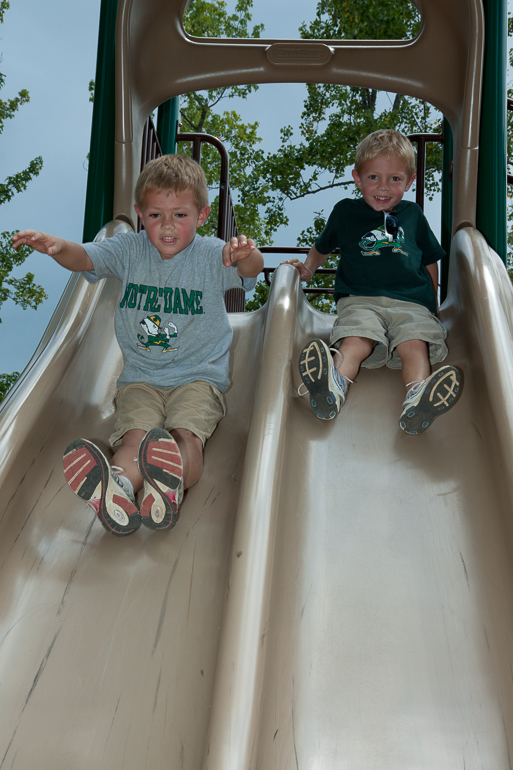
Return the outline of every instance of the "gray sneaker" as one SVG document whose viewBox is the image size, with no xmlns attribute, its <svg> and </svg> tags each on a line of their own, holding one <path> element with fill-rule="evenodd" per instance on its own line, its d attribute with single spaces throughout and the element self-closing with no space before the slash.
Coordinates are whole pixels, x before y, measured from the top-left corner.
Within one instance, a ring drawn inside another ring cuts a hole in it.
<svg viewBox="0 0 513 770">
<path fill-rule="evenodd" d="M 461 380 L 459 371 L 454 366 L 448 365 L 440 368 L 423 381 L 414 383 L 406 395 L 399 422 L 401 429 L 407 433 L 413 435 L 421 433 L 428 428 L 435 419 L 448 411 L 455 405 L 461 394 Z"/>
<path fill-rule="evenodd" d="M 333 359 L 329 348 L 321 339 L 313 339 L 302 350 L 299 361 L 299 370 L 304 385 L 310 395 L 310 404 L 317 418 L 324 420 L 330 420 L 335 418 L 344 404 L 348 389 L 348 382 L 339 373 L 333 363 Z M 306 392 L 301 394 L 298 389 L 299 395 L 306 395 Z"/>
<path fill-rule="evenodd" d="M 116 474 L 99 448 L 89 440 L 79 439 L 67 446 L 64 454 L 63 463 L 65 478 L 72 491 L 94 509 L 102 525 L 113 534 L 119 536 L 132 534 L 140 527 L 141 517 L 136 505 L 133 490 Z"/>
</svg>

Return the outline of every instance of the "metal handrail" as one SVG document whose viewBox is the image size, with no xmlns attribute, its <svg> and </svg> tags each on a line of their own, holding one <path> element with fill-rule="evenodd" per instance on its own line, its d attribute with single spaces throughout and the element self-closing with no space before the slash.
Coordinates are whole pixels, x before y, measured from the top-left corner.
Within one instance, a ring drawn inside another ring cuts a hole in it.
<svg viewBox="0 0 513 770">
<path fill-rule="evenodd" d="M 219 139 L 209 134 L 192 132 L 188 133 L 177 132 L 176 142 L 191 142 L 193 146 L 193 159 L 200 164 L 201 158 L 201 147 L 203 143 L 211 144 L 219 151 L 221 158 L 221 165 L 219 189 L 219 207 L 217 237 L 226 242 L 232 237 L 239 235 L 229 184 L 229 157 L 226 148 Z M 245 312 L 245 292 L 243 288 L 234 288 L 225 291 L 225 303 L 227 312 Z"/>
<path fill-rule="evenodd" d="M 221 158 L 221 167 L 219 189 L 219 212 L 217 236 L 223 240 L 227 241 L 232 237 L 238 235 L 238 231 L 229 184 L 229 158 L 227 150 L 223 144 L 218 138 L 208 134 L 191 132 L 187 133 L 177 132 L 176 139 L 177 142 L 191 142 L 193 146 L 193 159 L 200 164 L 201 158 L 201 144 L 207 143 L 213 146 L 219 151 Z"/>
<path fill-rule="evenodd" d="M 408 135 L 408 139 L 412 142 L 416 142 L 417 146 L 416 181 L 416 202 L 420 207 L 423 212 L 424 210 L 425 182 L 426 148 L 427 143 L 439 143 L 443 144 L 444 139 L 443 122 L 441 133 L 420 133 Z"/>
<path fill-rule="evenodd" d="M 261 253 L 288 254 L 308 254 L 310 247 L 260 247 Z M 304 294 L 311 295 L 334 294 L 334 288 L 307 287 L 303 287 Z M 278 268 L 263 267 L 264 279 L 267 285 L 271 286 L 271 274 Z M 332 268 L 318 268 L 315 274 L 336 274 L 336 269 Z M 335 249 L 332 253 L 339 254 L 339 249 Z"/>
<path fill-rule="evenodd" d="M 313 288 L 303 287 L 303 292 L 308 295 L 323 295 L 325 294 L 330 295 L 334 294 L 334 288 L 324 287 L 326 288 L 317 287 Z M 279 268 L 272 268 L 264 267 L 263 271 L 265 283 L 269 286 L 271 286 L 271 280 L 270 275 Z M 332 268 L 319 268 L 315 274 L 336 274 L 336 269 Z"/>
</svg>

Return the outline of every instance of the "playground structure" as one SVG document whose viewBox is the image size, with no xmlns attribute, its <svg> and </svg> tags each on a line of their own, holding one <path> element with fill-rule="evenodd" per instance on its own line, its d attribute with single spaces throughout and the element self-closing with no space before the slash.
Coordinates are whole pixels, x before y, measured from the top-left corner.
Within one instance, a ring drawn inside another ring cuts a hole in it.
<svg viewBox="0 0 513 770">
<path fill-rule="evenodd" d="M 513 565 L 512 552 L 513 452 L 513 290 L 503 263 L 476 228 L 484 27 L 482 0 L 419 0 L 423 26 L 415 41 L 370 42 L 189 39 L 180 23 L 185 0 L 120 0 L 117 17 L 117 84 L 113 220 L 104 226 L 102 237 L 130 228 L 144 122 L 154 107 L 183 92 L 244 82 L 327 82 L 376 87 L 424 98 L 439 107 L 451 125 L 454 143 L 452 242 L 448 297 L 440 314 L 450 330 L 450 360 L 464 372 L 464 394 L 456 408 L 419 438 L 399 433 L 397 426 L 401 395 L 399 372 L 362 372 L 340 417 L 329 426 L 317 421 L 296 394 L 298 354 L 308 337 L 327 335 L 332 321 L 306 303 L 295 270 L 287 265 L 276 272 L 268 305 L 254 313 L 230 315 L 234 331 L 227 416 L 206 446 L 204 476 L 187 494 L 177 527 L 169 533 L 138 532 L 128 539 L 112 538 L 69 491 L 61 471 L 62 449 L 81 434 L 105 447 L 112 423 L 112 398 L 121 362 L 112 323 L 120 286 L 112 279 L 92 286 L 77 275 L 69 285 L 29 367 L 3 407 L 0 426 L 0 646 L 2 722 L 0 729 L 0 768 L 51 770 L 164 770 L 297 770 L 390 770 L 508 770 L 513 737 Z"/>
</svg>

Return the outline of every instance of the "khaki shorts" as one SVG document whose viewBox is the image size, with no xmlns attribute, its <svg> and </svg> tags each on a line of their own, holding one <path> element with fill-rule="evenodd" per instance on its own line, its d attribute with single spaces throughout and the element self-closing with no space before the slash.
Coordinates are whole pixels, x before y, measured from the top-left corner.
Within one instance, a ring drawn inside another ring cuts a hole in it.
<svg viewBox="0 0 513 770">
<path fill-rule="evenodd" d="M 215 386 L 206 381 L 199 380 L 173 388 L 157 388 L 144 383 L 133 383 L 122 386 L 117 392 L 114 401 L 116 412 L 114 431 L 109 440 L 111 446 L 118 444 L 126 432 L 133 429 L 140 429 L 146 432 L 155 427 L 160 427 L 170 431 L 177 428 L 188 429 L 202 440 L 203 444 L 213 433 L 218 423 L 226 414 L 225 397 Z"/>
<path fill-rule="evenodd" d="M 330 345 L 338 348 L 343 338 L 355 336 L 374 340 L 378 343 L 369 357 L 363 361 L 362 367 L 373 369 L 385 366 L 394 369 L 402 369 L 402 363 L 396 349 L 399 344 L 412 339 L 422 340 L 428 343 L 430 363 L 435 364 L 445 360 L 448 354 L 448 349 L 445 343 L 447 331 L 439 319 L 424 306 L 411 302 L 407 302 L 385 297 L 370 297 L 348 296 L 337 301 L 337 317 L 330 336 Z"/>
</svg>

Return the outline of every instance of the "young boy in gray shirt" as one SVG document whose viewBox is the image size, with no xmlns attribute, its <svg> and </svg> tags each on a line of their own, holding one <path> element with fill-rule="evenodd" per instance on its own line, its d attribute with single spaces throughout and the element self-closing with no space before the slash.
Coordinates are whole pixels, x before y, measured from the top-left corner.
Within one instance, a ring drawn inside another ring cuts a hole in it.
<svg viewBox="0 0 513 770">
<path fill-rule="evenodd" d="M 224 292 L 237 286 L 251 291 L 264 261 L 254 242 L 241 234 L 226 243 L 216 238 L 201 237 L 195 232 L 210 215 L 206 179 L 200 165 L 185 156 L 167 155 L 150 162 L 141 173 L 135 189 L 135 210 L 145 229 L 139 233 L 124 233 L 98 243 L 80 244 L 27 229 L 13 237 L 14 248 L 24 244 L 49 255 L 70 271 L 94 271 L 95 279 L 114 276 L 122 280 L 122 294 L 115 316 L 115 327 L 124 362 L 115 399 L 115 427 L 109 442 L 116 451 L 110 463 L 97 446 L 83 438 L 70 443 L 64 454 L 64 473 L 72 491 L 94 508 L 103 526 L 115 535 L 131 535 L 142 523 L 153 529 L 168 529 L 175 525 L 184 490 L 195 483 L 202 473 L 204 444 L 226 412 L 224 393 L 229 385 L 228 370 L 232 331 L 224 304 Z M 140 511 L 134 497 L 142 486 L 144 491 Z"/>
</svg>

